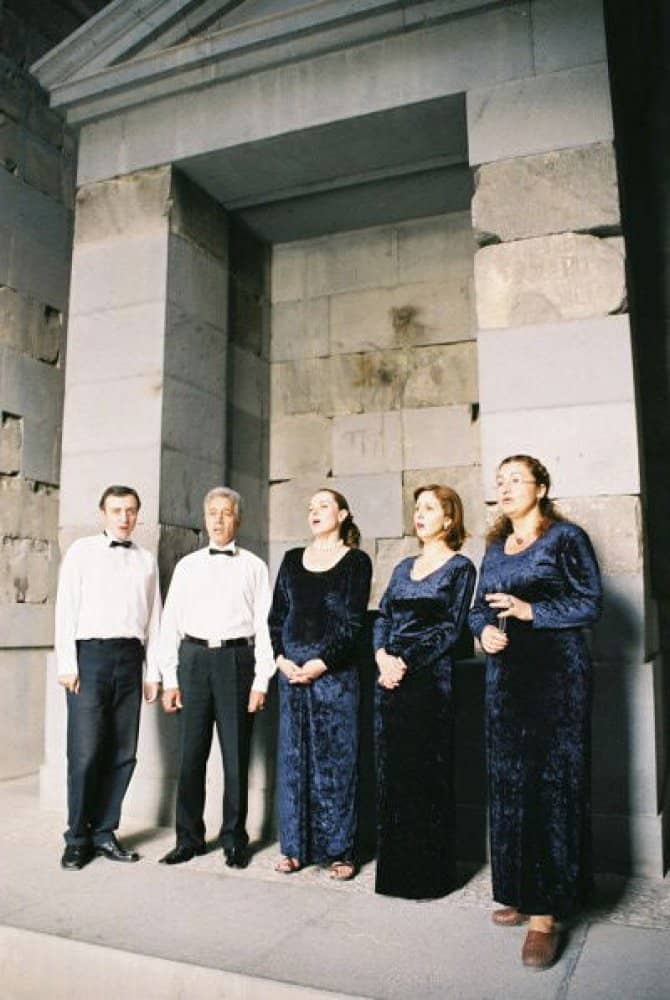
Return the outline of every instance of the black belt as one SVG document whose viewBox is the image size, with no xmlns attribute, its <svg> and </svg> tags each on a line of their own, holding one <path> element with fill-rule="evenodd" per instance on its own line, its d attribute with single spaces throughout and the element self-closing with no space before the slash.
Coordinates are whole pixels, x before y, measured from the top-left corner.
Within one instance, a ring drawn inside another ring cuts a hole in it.
<svg viewBox="0 0 670 1000">
<path fill-rule="evenodd" d="M 108 637 L 106 638 L 94 638 L 80 639 L 76 640 L 76 644 L 115 644 L 119 645 L 130 644 L 143 646 L 142 640 L 135 637 Z"/>
<path fill-rule="evenodd" d="M 242 637 L 229 639 L 209 640 L 195 637 L 185 634 L 182 641 L 212 649 L 236 647 L 253 647 L 255 643 L 254 637 Z"/>
</svg>

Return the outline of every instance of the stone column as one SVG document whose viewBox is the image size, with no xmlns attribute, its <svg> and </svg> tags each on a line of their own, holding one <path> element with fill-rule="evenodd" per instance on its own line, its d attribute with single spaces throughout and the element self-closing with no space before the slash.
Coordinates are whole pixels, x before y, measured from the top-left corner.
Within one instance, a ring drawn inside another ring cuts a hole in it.
<svg viewBox="0 0 670 1000">
<path fill-rule="evenodd" d="M 137 487 L 143 502 L 136 538 L 158 555 L 164 593 L 176 559 L 201 544 L 202 498 L 208 489 L 224 481 L 225 469 L 228 302 L 228 222 L 222 207 L 169 166 L 83 187 L 77 196 L 66 379 L 59 534 L 62 553 L 75 538 L 97 530 L 96 513 L 100 493 L 107 483 L 120 482 Z M 156 706 L 144 706 L 137 769 L 126 800 L 125 813 L 151 823 L 172 825 L 177 724 Z M 55 681 L 55 664 L 49 668 L 46 762 L 42 770 L 42 802 L 60 808 L 65 800 L 64 698 Z M 211 757 L 207 818 L 210 833 L 219 829 L 221 805 L 221 775 L 218 750 Z M 262 808 L 252 804 L 256 828 L 262 824 Z"/>
<path fill-rule="evenodd" d="M 622 237 L 606 65 L 593 64 L 467 94 L 470 161 L 477 166 L 472 216 L 481 247 L 475 257 L 475 287 L 478 333 L 483 469 L 486 497 L 492 501 L 494 467 L 506 455 L 522 451 L 539 456 L 549 468 L 562 512 L 582 525 L 593 539 L 604 575 L 605 613 L 594 633 L 596 680 L 594 727 L 594 805 L 595 861 L 600 870 L 628 869 L 641 874 L 664 874 L 660 807 L 662 739 L 656 720 L 661 666 L 646 580 L 637 438 L 638 432 Z M 546 61 L 551 54 L 548 34 L 539 53 Z"/>
</svg>

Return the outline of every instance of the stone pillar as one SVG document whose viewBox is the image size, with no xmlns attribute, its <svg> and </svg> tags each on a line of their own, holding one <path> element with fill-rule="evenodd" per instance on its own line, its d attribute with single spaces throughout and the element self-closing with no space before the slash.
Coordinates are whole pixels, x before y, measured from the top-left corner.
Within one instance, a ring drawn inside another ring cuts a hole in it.
<svg viewBox="0 0 670 1000">
<path fill-rule="evenodd" d="M 653 610 L 648 596 L 643 538 L 635 392 L 626 291 L 625 268 L 606 66 L 595 63 L 467 94 L 470 161 L 477 166 L 472 218 L 481 247 L 475 257 L 475 291 L 478 332 L 483 474 L 487 500 L 494 499 L 493 480 L 495 465 L 509 453 L 525 452 L 539 456 L 549 468 L 562 512 L 582 525 L 593 538 L 604 576 L 606 612 L 594 633 L 596 684 L 594 724 L 594 824 L 596 865 L 601 870 L 627 869 L 642 874 L 663 875 L 662 824 L 660 812 L 662 737 L 657 721 L 660 671 Z M 564 45 L 565 33 L 545 34 L 538 52 L 549 68 L 552 45 Z"/>
<path fill-rule="evenodd" d="M 0 40 L 0 238 L 0 580 L 0 686 L 3 692 L 0 713 L 3 748 L 0 758 L 0 780 L 36 772 L 42 762 L 44 701 L 43 681 L 45 652 L 53 643 L 53 607 L 57 551 L 58 470 L 63 388 L 64 315 L 67 307 L 72 226 L 72 138 L 59 115 L 48 108 L 45 95 L 27 73 L 4 49 L 28 35 L 22 30 L 14 36 L 10 30 Z M 10 12 L 2 11 L 3 29 L 11 22 Z"/>
<path fill-rule="evenodd" d="M 65 401 L 59 535 L 62 552 L 77 537 L 97 530 L 96 513 L 100 491 L 111 481 L 136 486 L 143 501 L 136 538 L 158 555 L 164 593 L 176 559 L 201 544 L 202 498 L 208 489 L 224 481 L 225 469 L 228 302 L 228 222 L 222 207 L 169 166 L 87 186 L 77 192 Z M 126 800 L 125 813 L 152 823 L 172 824 L 177 720 L 163 716 L 158 706 L 144 706 L 137 769 Z M 56 685 L 53 663 L 48 675 L 47 750 L 41 785 L 43 804 L 61 807 L 65 797 L 64 700 Z M 221 803 L 219 754 L 212 756 L 208 816 L 210 832 L 219 829 Z"/>
</svg>

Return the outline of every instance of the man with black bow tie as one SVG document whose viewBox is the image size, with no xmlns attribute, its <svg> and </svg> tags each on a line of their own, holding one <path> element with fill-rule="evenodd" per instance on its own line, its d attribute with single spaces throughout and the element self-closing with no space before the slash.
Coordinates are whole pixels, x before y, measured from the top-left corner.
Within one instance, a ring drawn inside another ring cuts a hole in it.
<svg viewBox="0 0 670 1000">
<path fill-rule="evenodd" d="M 175 568 L 165 605 L 161 631 L 159 659 L 163 683 L 163 707 L 167 713 L 180 712 L 180 759 L 176 812 L 176 846 L 160 860 L 169 865 L 184 863 L 205 851 L 204 803 L 206 766 L 215 722 L 222 754 L 224 775 L 223 820 L 218 837 L 228 866 L 243 868 L 248 864 L 246 824 L 250 741 L 254 714 L 264 708 L 268 683 L 275 669 L 267 622 L 271 598 L 268 569 L 263 561 L 235 543 L 240 521 L 240 495 L 226 486 L 211 489 L 204 499 L 204 517 L 210 545 L 182 558 Z"/>
<path fill-rule="evenodd" d="M 145 700 L 156 701 L 160 685 L 157 658 L 160 599 L 157 564 L 152 554 L 131 541 L 140 506 L 139 496 L 133 488 L 114 484 L 104 491 L 99 504 L 104 532 L 74 541 L 61 563 L 55 608 L 55 643 L 59 683 L 67 689 L 68 826 L 61 866 L 67 870 L 81 870 L 96 854 L 121 863 L 138 861 L 140 855 L 124 849 L 114 834 L 119 825 L 122 802 L 136 764 L 136 754 L 142 690 L 142 667 L 146 657 Z"/>
</svg>

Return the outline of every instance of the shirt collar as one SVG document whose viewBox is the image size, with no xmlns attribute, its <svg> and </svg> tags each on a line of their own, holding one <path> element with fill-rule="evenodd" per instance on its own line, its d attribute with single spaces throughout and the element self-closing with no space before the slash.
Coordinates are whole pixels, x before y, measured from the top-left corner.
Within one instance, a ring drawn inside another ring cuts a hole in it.
<svg viewBox="0 0 670 1000">
<path fill-rule="evenodd" d="M 103 530 L 102 534 L 102 538 L 106 546 L 110 548 L 113 541 L 121 541 L 120 539 L 116 539 Z M 130 548 L 134 547 L 134 543 L 131 538 L 127 540 L 130 541 Z"/>
</svg>

